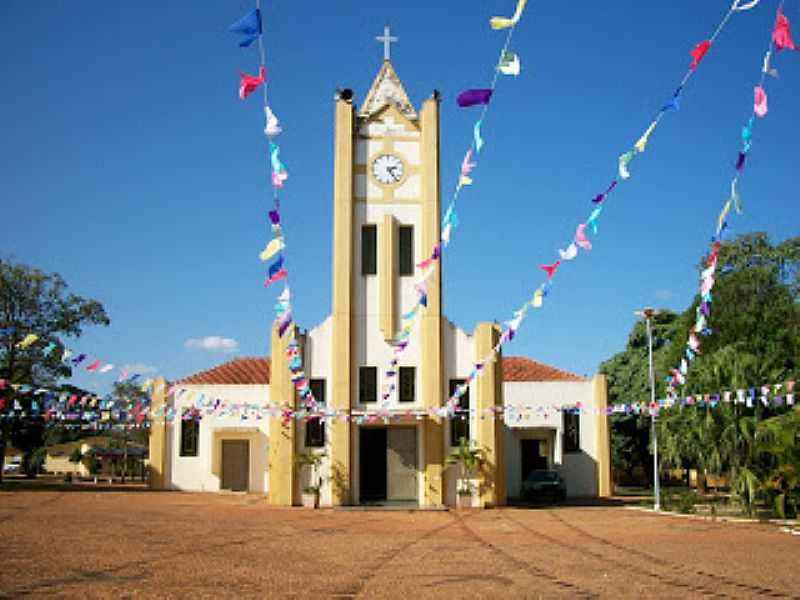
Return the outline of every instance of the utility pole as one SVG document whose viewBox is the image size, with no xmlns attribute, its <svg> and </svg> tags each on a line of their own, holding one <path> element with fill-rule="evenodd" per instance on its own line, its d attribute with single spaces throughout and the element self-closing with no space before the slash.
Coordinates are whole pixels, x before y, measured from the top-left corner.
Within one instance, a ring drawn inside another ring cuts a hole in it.
<svg viewBox="0 0 800 600">
<path fill-rule="evenodd" d="M 650 405 L 652 438 L 653 442 L 653 449 L 654 491 L 654 511 L 660 511 L 660 491 L 659 470 L 658 449 L 656 423 L 655 388 L 655 381 L 653 361 L 653 351 L 651 318 L 661 313 L 658 310 L 648 307 L 641 309 L 633 314 L 645 319 L 648 339 L 648 354 L 649 376 L 650 394 L 651 398 Z"/>
</svg>

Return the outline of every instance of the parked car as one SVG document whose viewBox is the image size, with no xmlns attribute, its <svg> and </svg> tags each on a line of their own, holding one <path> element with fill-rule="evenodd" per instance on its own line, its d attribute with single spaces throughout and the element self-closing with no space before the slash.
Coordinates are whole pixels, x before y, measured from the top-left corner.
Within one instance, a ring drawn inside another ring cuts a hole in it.
<svg viewBox="0 0 800 600">
<path fill-rule="evenodd" d="M 21 468 L 21 464 L 17 462 L 14 462 L 3 465 L 3 474 L 15 474 L 20 472 Z"/>
<path fill-rule="evenodd" d="M 545 498 L 560 501 L 566 500 L 566 484 L 558 472 L 551 470 L 532 470 L 522 482 L 522 497 L 532 499 L 540 499 Z"/>
</svg>

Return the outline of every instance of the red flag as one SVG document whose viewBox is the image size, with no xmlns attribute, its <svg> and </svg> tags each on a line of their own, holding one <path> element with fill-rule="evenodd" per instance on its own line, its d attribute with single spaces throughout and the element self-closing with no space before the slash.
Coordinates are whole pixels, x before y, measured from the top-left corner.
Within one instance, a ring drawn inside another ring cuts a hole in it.
<svg viewBox="0 0 800 600">
<path fill-rule="evenodd" d="M 102 362 L 98 359 L 93 362 L 88 366 L 87 366 L 86 370 L 90 372 L 94 372 L 98 369 Z"/>
<path fill-rule="evenodd" d="M 696 69 L 702 59 L 711 46 L 711 40 L 704 40 L 696 45 L 690 52 L 693 60 L 689 66 L 690 69 Z"/>
<path fill-rule="evenodd" d="M 548 279 L 552 279 L 553 276 L 558 267 L 559 267 L 561 263 L 560 259 L 554 263 L 550 265 L 540 265 L 539 269 L 540 268 L 548 275 Z"/>
<path fill-rule="evenodd" d="M 790 33 L 788 20 L 782 12 L 780 7 L 777 12 L 776 19 L 772 35 L 772 40 L 774 43 L 777 50 L 788 48 L 796 51 L 796 48 Z"/>
<path fill-rule="evenodd" d="M 240 73 L 240 78 L 239 95 L 240 99 L 244 99 L 261 85 L 265 82 L 265 69 L 263 65 L 260 66 L 259 76 L 252 76 L 245 73 Z"/>
</svg>

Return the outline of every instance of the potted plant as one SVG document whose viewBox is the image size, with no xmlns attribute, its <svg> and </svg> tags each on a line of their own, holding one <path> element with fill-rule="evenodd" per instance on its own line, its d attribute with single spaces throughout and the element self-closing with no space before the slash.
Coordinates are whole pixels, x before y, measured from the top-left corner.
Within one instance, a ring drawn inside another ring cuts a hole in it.
<svg viewBox="0 0 800 600">
<path fill-rule="evenodd" d="M 472 446 L 463 436 L 459 441 L 459 445 L 453 449 L 447 459 L 449 465 L 460 465 L 461 477 L 457 480 L 456 503 L 456 508 L 471 508 L 476 506 L 479 502 L 480 481 L 476 477 L 485 460 L 483 449 Z"/>
<path fill-rule="evenodd" d="M 321 464 L 326 455 L 322 452 L 307 451 L 297 455 L 296 462 L 301 472 L 307 471 L 309 484 L 302 488 L 301 500 L 303 508 L 317 508 L 319 505 L 319 497 L 322 478 L 319 472 Z"/>
</svg>

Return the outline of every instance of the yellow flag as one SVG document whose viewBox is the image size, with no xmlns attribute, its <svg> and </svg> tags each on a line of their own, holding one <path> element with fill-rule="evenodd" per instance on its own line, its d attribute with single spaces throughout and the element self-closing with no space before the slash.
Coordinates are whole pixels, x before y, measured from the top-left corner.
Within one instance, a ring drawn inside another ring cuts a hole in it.
<svg viewBox="0 0 800 600">
<path fill-rule="evenodd" d="M 261 261 L 267 261 L 278 252 L 285 247 L 282 237 L 277 237 L 270 241 L 265 248 L 259 255 Z"/>
<path fill-rule="evenodd" d="M 461 175 L 459 179 L 458 187 L 461 187 L 465 185 L 471 185 L 473 180 L 469 177 L 465 175 Z"/>
<path fill-rule="evenodd" d="M 644 153 L 646 145 L 648 141 L 649 137 L 652 133 L 657 125 L 657 121 L 653 121 L 644 133 L 636 143 L 634 147 L 640 153 Z"/>
<path fill-rule="evenodd" d="M 725 204 L 718 218 L 718 223 L 717 234 L 719 235 L 723 227 L 726 218 L 729 212 L 731 207 L 732 199 L 729 199 Z"/>
<path fill-rule="evenodd" d="M 34 334 L 28 334 L 24 339 L 17 344 L 18 348 L 24 349 L 30 346 L 40 338 Z"/>
<path fill-rule="evenodd" d="M 499 17 L 495 16 L 490 19 L 490 25 L 492 29 L 496 30 L 508 28 L 516 24 L 519 20 L 524 9 L 527 0 L 518 0 L 517 6 L 514 14 L 510 19 L 505 17 Z"/>
<path fill-rule="evenodd" d="M 532 298 L 531 305 L 535 308 L 539 308 L 542 306 L 543 300 L 543 296 L 541 291 L 537 289 Z"/>
</svg>

